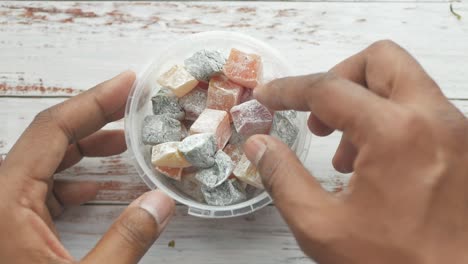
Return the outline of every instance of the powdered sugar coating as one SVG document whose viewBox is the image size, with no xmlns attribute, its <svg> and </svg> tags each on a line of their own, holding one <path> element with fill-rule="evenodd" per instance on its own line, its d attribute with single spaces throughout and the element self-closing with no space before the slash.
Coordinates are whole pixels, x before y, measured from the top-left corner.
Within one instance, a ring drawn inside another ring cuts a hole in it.
<svg viewBox="0 0 468 264">
<path fill-rule="evenodd" d="M 241 104 L 234 107 L 230 111 L 236 131 L 244 137 L 248 137 L 255 134 L 268 134 L 270 130 L 273 119 L 271 112 L 264 106 L 254 99 Z"/>
<path fill-rule="evenodd" d="M 200 187 L 206 202 L 210 205 L 222 206 L 229 205 L 241 202 L 246 200 L 247 198 L 245 191 L 242 187 L 237 180 L 233 179 L 225 182 L 219 186 L 215 188 L 209 188 L 205 186 Z"/>
<path fill-rule="evenodd" d="M 172 184 L 179 190 L 190 197 L 199 202 L 205 202 L 203 194 L 201 190 L 202 185 L 195 177 L 195 173 L 190 173 L 186 172 L 186 171 L 191 168 L 187 168 L 183 170 L 181 180 L 179 181 L 173 181 Z"/>
<path fill-rule="evenodd" d="M 206 82 L 215 74 L 221 72 L 224 65 L 226 61 L 226 59 L 222 53 L 218 51 L 204 50 L 200 50 L 192 55 L 192 56 L 184 61 L 185 66 L 188 72 L 198 80 L 201 80 Z"/>
<path fill-rule="evenodd" d="M 214 133 L 217 143 L 218 149 L 223 149 L 230 137 L 232 132 L 231 133 L 229 118 L 229 114 L 225 111 L 209 109 L 205 109 L 196 121 L 192 125 L 190 128 L 190 134 L 207 133 Z"/>
<path fill-rule="evenodd" d="M 179 65 L 175 65 L 170 69 L 158 78 L 158 83 L 162 86 L 169 89 L 178 97 L 182 97 L 193 89 L 197 86 L 198 82 L 184 67 Z"/>
<path fill-rule="evenodd" d="M 292 147 L 299 133 L 299 129 L 296 125 L 294 121 L 297 115 L 296 111 L 291 110 L 287 111 L 279 111 L 275 112 L 272 127 L 269 135 L 276 137 L 282 141 L 290 147 Z"/>
<path fill-rule="evenodd" d="M 248 54 L 233 48 L 230 53 L 229 57 L 224 66 L 223 69 L 224 74 L 231 80 L 247 88 L 255 88 L 262 80 L 263 75 L 263 70 L 262 61 L 260 56 L 255 54 Z"/>
<path fill-rule="evenodd" d="M 217 148 L 217 144 L 213 133 L 203 133 L 189 136 L 184 139 L 179 146 L 179 150 L 184 156 L 193 166 L 201 168 L 209 168 L 215 164 L 215 155 Z"/>
<path fill-rule="evenodd" d="M 189 93 L 179 99 L 179 102 L 181 106 L 185 112 L 185 118 L 188 120 L 196 120 L 206 107 L 207 101 L 207 91 L 201 88 L 195 88 Z"/>
<path fill-rule="evenodd" d="M 167 88 L 161 88 L 161 90 L 151 99 L 152 103 L 153 115 L 160 115 L 164 114 L 178 120 L 183 120 L 185 116 L 185 113 L 179 103 L 179 99 Z"/>
<path fill-rule="evenodd" d="M 180 168 L 184 168 L 192 166 L 179 151 L 180 142 L 167 142 L 152 147 L 151 163 L 155 166 L 161 167 Z"/>
<path fill-rule="evenodd" d="M 220 150 L 216 153 L 215 158 L 215 163 L 212 167 L 204 169 L 199 170 L 195 175 L 196 179 L 200 181 L 203 185 L 209 188 L 214 188 L 220 185 L 226 181 L 231 174 L 234 168 L 233 163 L 231 159 L 227 154 Z"/>
<path fill-rule="evenodd" d="M 181 123 L 177 120 L 165 115 L 152 115 L 146 116 L 143 121 L 142 132 L 142 140 L 144 144 L 151 145 L 155 145 L 166 142 L 173 141 L 178 141 L 182 139 L 184 135 L 182 129 Z"/>
<path fill-rule="evenodd" d="M 223 110 L 229 112 L 232 107 L 240 103 L 240 100 L 243 93 L 244 88 L 241 86 L 231 81 L 223 75 L 217 75 L 212 78 L 209 83 L 207 102 L 207 108 L 214 109 Z"/>
</svg>

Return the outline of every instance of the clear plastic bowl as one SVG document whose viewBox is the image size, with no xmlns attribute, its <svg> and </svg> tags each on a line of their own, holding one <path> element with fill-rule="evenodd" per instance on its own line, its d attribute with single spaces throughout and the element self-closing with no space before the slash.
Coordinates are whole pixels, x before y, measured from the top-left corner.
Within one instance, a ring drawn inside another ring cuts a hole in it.
<svg viewBox="0 0 468 264">
<path fill-rule="evenodd" d="M 190 35 L 170 44 L 155 55 L 152 60 L 139 75 L 128 97 L 125 114 L 125 134 L 129 153 L 140 176 L 151 189 L 159 188 L 179 203 L 188 206 L 188 214 L 206 218 L 224 218 L 248 214 L 260 209 L 271 203 L 272 199 L 265 191 L 257 192 L 255 196 L 241 203 L 225 206 L 214 206 L 199 202 L 177 189 L 168 178 L 153 169 L 150 160 L 150 147 L 142 144 L 141 131 L 143 118 L 152 113 L 151 98 L 159 89 L 156 81 L 157 77 L 174 65 L 178 64 L 183 65 L 184 60 L 197 51 L 205 49 L 222 51 L 227 56 L 231 48 L 236 48 L 242 51 L 257 54 L 262 57 L 264 69 L 264 80 L 267 81 L 276 78 L 291 75 L 291 68 L 278 51 L 261 41 L 243 34 L 220 31 L 213 31 Z M 297 125 L 301 130 L 293 148 L 300 160 L 304 162 L 307 156 L 310 137 L 306 124 L 307 114 L 298 112 Z"/>
</svg>

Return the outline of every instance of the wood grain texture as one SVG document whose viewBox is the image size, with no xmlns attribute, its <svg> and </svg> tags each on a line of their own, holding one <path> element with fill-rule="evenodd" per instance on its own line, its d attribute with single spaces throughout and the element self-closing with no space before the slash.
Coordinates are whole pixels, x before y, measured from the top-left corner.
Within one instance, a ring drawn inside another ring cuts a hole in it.
<svg viewBox="0 0 468 264">
<path fill-rule="evenodd" d="M 468 26 L 466 19 L 458 20 L 449 12 L 449 4 L 444 2 L 432 3 L 379 3 L 369 2 L 347 3 L 312 2 L 275 2 L 266 4 L 257 2 L 183 2 L 125 3 L 91 2 L 77 3 L 59 2 L 39 3 L 1 2 L 0 8 L 0 96 L 68 96 L 87 89 L 95 84 L 128 68 L 138 70 L 149 61 L 154 53 L 170 42 L 188 34 L 212 30 L 228 30 L 242 32 L 268 42 L 291 60 L 297 74 L 301 74 L 326 70 L 345 58 L 357 52 L 377 40 L 387 38 L 395 40 L 416 56 L 443 89 L 446 95 L 453 99 L 468 98 L 468 67 L 460 67 L 468 61 Z M 454 3 L 455 10 L 463 16 L 468 17 L 468 6 L 466 2 Z"/>
<path fill-rule="evenodd" d="M 165 263 L 222 264 L 254 263 L 259 264 L 284 263 L 299 264 L 312 262 L 304 255 L 276 210 L 273 206 L 269 206 L 249 216 L 229 219 L 215 220 L 200 219 L 186 214 L 186 209 L 182 206 L 178 206 L 175 217 L 166 230 L 145 256 L 140 263 L 144 264 Z M 124 206 L 85 206 L 69 209 L 56 223 L 62 240 L 65 246 L 76 259 L 83 256 L 92 248 L 102 235 L 123 210 Z M 171 248 L 167 245 L 173 239 L 176 247 Z"/>
</svg>

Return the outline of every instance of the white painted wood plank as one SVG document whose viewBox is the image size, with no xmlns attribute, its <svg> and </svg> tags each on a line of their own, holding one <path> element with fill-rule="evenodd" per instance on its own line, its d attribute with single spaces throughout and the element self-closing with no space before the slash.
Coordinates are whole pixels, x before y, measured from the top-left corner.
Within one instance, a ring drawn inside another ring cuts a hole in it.
<svg viewBox="0 0 468 264">
<path fill-rule="evenodd" d="M 312 261 L 304 255 L 278 213 L 274 206 L 269 206 L 249 216 L 230 219 L 206 220 L 187 215 L 185 206 L 178 206 L 175 217 L 166 230 L 149 251 L 140 263 L 144 264 L 163 263 L 175 264 L 180 263 L 206 264 L 253 263 L 259 264 L 284 263 L 312 263 Z M 68 210 L 56 223 L 63 243 L 73 256 L 78 259 L 86 254 L 95 244 L 124 208 L 123 206 L 104 206 L 83 206 Z M 175 247 L 171 248 L 167 245 L 171 240 L 175 240 Z"/>
<path fill-rule="evenodd" d="M 0 95 L 66 95 L 74 94 L 118 73 L 127 68 L 140 69 L 160 47 L 187 34 L 211 30 L 229 30 L 242 32 L 266 41 L 281 51 L 287 58 L 291 58 L 297 74 L 301 74 L 327 70 L 336 63 L 362 49 L 374 41 L 385 38 L 393 39 L 414 54 L 443 88 L 446 95 L 452 98 L 468 98 L 468 68 L 464 66 L 468 60 L 468 26 L 466 19 L 458 20 L 450 13 L 448 3 L 376 3 L 278 2 L 270 3 L 248 2 L 220 2 L 182 3 L 173 2 L 131 3 L 87 2 L 83 3 L 53 2 L 37 3 L 3 2 L 0 7 Z M 467 2 L 454 3 L 455 10 L 466 18 L 468 14 Z"/>
<path fill-rule="evenodd" d="M 86 180 L 91 180 L 100 182 L 100 191 L 95 203 L 126 203 L 132 200 L 148 189 L 140 179 L 127 154 L 105 158 L 86 158 L 75 166 L 59 174 L 58 177 L 64 179 L 77 181 Z M 65 99 L 51 98 L 0 98 L 0 119 L 2 123 L 0 127 L 0 154 L 6 154 L 18 138 L 21 133 L 33 119 L 36 113 L 52 105 L 60 102 Z M 339 141 L 339 133 L 334 133 L 333 135 L 323 138 L 313 137 L 310 147 L 310 151 L 307 159 L 306 166 L 319 180 L 329 190 L 335 190 L 340 189 L 347 180 L 349 176 L 338 173 L 334 170 L 331 164 L 331 159 Z M 453 100 L 452 102 L 468 117 L 468 100 Z M 107 127 L 112 128 L 122 128 L 122 121 Z"/>
</svg>

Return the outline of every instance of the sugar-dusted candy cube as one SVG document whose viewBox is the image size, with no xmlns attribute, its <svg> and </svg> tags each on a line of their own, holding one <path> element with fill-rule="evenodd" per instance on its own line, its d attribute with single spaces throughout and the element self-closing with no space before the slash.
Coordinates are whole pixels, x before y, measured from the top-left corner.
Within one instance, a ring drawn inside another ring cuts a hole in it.
<svg viewBox="0 0 468 264">
<path fill-rule="evenodd" d="M 207 204 L 211 205 L 222 206 L 234 204 L 242 202 L 246 200 L 247 198 L 245 191 L 236 179 L 232 179 L 225 182 L 219 186 L 215 188 L 210 188 L 206 186 L 201 186 L 201 191 L 204 197 Z"/>
<path fill-rule="evenodd" d="M 211 77 L 217 73 L 222 72 L 223 67 L 226 61 L 226 59 L 222 53 L 218 51 L 206 50 L 200 50 L 184 61 L 187 71 L 198 80 L 208 82 Z"/>
<path fill-rule="evenodd" d="M 165 167 L 161 166 L 159 167 L 155 167 L 155 170 L 170 178 L 180 181 L 181 179 L 183 168 L 177 168 Z"/>
<path fill-rule="evenodd" d="M 187 169 L 183 169 L 182 176 L 180 181 L 173 181 L 172 183 L 178 190 L 182 192 L 186 195 L 192 198 L 196 201 L 200 202 L 204 202 L 204 197 L 202 192 L 201 191 L 202 184 L 195 178 L 195 173 L 186 171 L 191 168 L 185 168 Z"/>
<path fill-rule="evenodd" d="M 196 179 L 200 181 L 203 185 L 210 188 L 214 188 L 220 185 L 226 181 L 233 171 L 234 167 L 233 163 L 231 159 L 227 154 L 220 150 L 216 153 L 215 158 L 215 163 L 212 167 L 204 169 L 199 170 L 195 175 Z"/>
<path fill-rule="evenodd" d="M 181 122 L 166 115 L 151 115 L 145 117 L 143 121 L 142 132 L 142 140 L 144 144 L 151 145 L 155 145 L 166 142 L 173 141 L 179 141 L 185 136 Z"/>
<path fill-rule="evenodd" d="M 207 91 L 201 88 L 197 87 L 190 92 L 184 96 L 180 98 L 179 102 L 185 112 L 185 118 L 188 120 L 196 120 L 206 107 L 207 99 Z"/>
<path fill-rule="evenodd" d="M 236 167 L 233 172 L 233 173 L 239 180 L 244 182 L 257 188 L 264 189 L 261 178 L 256 167 L 248 160 L 245 154 L 240 158 L 240 159 Z"/>
<path fill-rule="evenodd" d="M 198 82 L 184 67 L 179 65 L 175 65 L 170 69 L 158 78 L 158 83 L 162 86 L 169 89 L 178 97 L 182 97 L 193 89 L 197 86 Z"/>
<path fill-rule="evenodd" d="M 229 57 L 226 63 L 223 68 L 224 74 L 231 80 L 247 88 L 254 88 L 262 81 L 263 75 L 263 69 L 261 57 L 258 55 L 245 53 L 236 49 L 231 49 Z"/>
<path fill-rule="evenodd" d="M 167 88 L 161 88 L 156 95 L 151 98 L 152 103 L 153 115 L 162 115 L 164 114 L 178 120 L 183 120 L 185 116 L 185 113 L 182 107 L 179 103 L 179 99 Z"/>
<path fill-rule="evenodd" d="M 232 130 L 231 136 L 229 140 L 229 144 L 239 145 L 243 145 L 241 144 L 245 143 L 246 139 L 245 137 L 238 133 L 234 125 L 235 124 L 231 124 L 231 132 Z"/>
<path fill-rule="evenodd" d="M 196 167 L 203 168 L 209 168 L 215 164 L 215 156 L 217 149 L 217 143 L 213 133 L 202 133 L 198 134 L 191 135 L 185 138 L 179 145 L 179 151 L 182 153 L 189 163 Z"/>
<path fill-rule="evenodd" d="M 234 168 L 236 167 L 240 160 L 243 154 L 243 150 L 241 145 L 239 144 L 235 145 L 235 144 L 228 143 L 226 147 L 225 147 L 223 151 L 230 157 L 233 162 Z"/>
<path fill-rule="evenodd" d="M 269 135 L 276 137 L 282 141 L 290 147 L 292 147 L 299 133 L 299 128 L 294 122 L 297 115 L 296 111 L 291 110 L 287 111 L 279 111 L 275 112 L 272 127 Z"/>
<path fill-rule="evenodd" d="M 209 133 L 214 134 L 217 142 L 218 149 L 223 149 L 230 137 L 232 132 L 231 133 L 229 118 L 229 114 L 225 111 L 210 109 L 205 109 L 196 121 L 192 125 L 190 128 L 190 134 Z"/>
<path fill-rule="evenodd" d="M 191 165 L 180 152 L 178 149 L 181 142 L 167 142 L 152 147 L 152 152 L 151 161 L 154 166 L 163 167 L 179 168 L 183 168 L 190 167 Z"/>
<path fill-rule="evenodd" d="M 256 100 L 252 100 L 241 104 L 234 107 L 230 111 L 236 131 L 244 137 L 248 137 L 255 134 L 268 134 L 270 130 L 273 118 L 273 117 L 270 111 Z"/>
<path fill-rule="evenodd" d="M 210 81 L 208 90 L 207 107 L 211 109 L 223 110 L 229 112 L 232 107 L 239 104 L 244 88 L 241 86 L 231 81 L 223 75 L 218 75 L 213 77 Z"/>
</svg>

